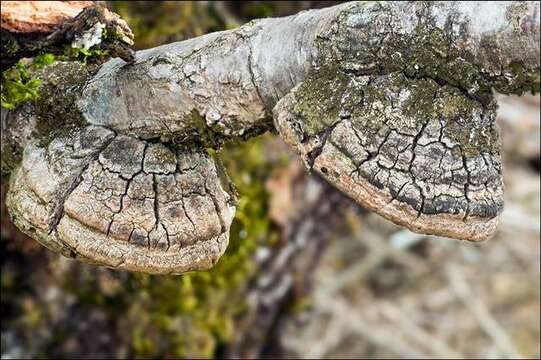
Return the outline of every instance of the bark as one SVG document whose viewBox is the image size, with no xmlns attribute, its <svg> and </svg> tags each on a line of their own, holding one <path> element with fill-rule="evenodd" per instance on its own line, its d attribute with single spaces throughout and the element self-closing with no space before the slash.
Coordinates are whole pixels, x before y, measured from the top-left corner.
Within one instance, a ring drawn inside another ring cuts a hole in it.
<svg viewBox="0 0 541 360">
<path fill-rule="evenodd" d="M 403 2 L 365 3 L 354 2 L 284 18 L 253 21 L 240 28 L 137 52 L 133 65 L 116 58 L 92 72 L 75 64 L 59 63 L 43 71 L 41 96 L 37 102 L 2 115 L 3 137 L 3 167 L 12 172 L 8 206 L 16 225 L 55 251 L 116 268 L 159 273 L 177 273 L 212 266 L 227 246 L 228 231 L 234 212 L 232 187 L 203 149 L 220 147 L 224 141 L 247 138 L 269 130 L 276 131 L 301 155 L 308 169 L 317 173 L 360 204 L 414 231 L 477 241 L 493 235 L 503 204 L 499 140 L 494 124 L 495 105 L 491 90 L 517 94 L 539 91 L 539 4 L 532 2 L 498 3 Z M 488 20 L 479 21 L 477 14 L 482 12 Z"/>
</svg>

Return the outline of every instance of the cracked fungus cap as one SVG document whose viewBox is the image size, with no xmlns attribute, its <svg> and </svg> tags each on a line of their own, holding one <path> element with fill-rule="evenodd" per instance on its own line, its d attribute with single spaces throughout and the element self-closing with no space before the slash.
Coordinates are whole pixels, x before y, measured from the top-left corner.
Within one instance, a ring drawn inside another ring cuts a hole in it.
<svg viewBox="0 0 541 360">
<path fill-rule="evenodd" d="M 183 151 L 175 153 L 161 143 L 152 143 L 126 136 L 116 136 L 110 131 L 100 126 L 89 126 L 71 134 L 57 137 L 48 144 L 33 143 L 25 148 L 22 164 L 12 177 L 8 201 L 14 220 L 20 228 L 49 248 L 65 255 L 114 268 L 151 273 L 174 274 L 211 268 L 227 248 L 230 226 L 235 211 L 228 194 L 222 187 L 214 161 L 204 151 Z"/>
<path fill-rule="evenodd" d="M 494 124 L 496 106 L 493 100 L 488 103 L 481 103 L 462 89 L 446 84 L 440 84 L 428 78 L 420 79 L 409 78 L 400 72 L 377 76 L 360 76 L 340 71 L 320 71 L 301 83 L 279 102 L 275 110 L 275 125 L 282 136 L 302 157 L 306 165 L 361 205 L 412 231 L 474 241 L 486 239 L 495 232 L 499 215 L 503 206 L 503 186 L 501 172 L 499 136 Z"/>
</svg>

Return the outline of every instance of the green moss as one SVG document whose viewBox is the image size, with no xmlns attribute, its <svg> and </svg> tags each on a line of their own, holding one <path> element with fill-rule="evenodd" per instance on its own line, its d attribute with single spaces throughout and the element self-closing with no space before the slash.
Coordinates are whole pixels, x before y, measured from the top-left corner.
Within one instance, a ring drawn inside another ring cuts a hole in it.
<svg viewBox="0 0 541 360">
<path fill-rule="evenodd" d="M 40 70 L 47 66 L 52 64 L 56 60 L 55 55 L 49 53 L 45 53 L 37 56 L 31 60 L 27 59 L 21 59 L 12 67 L 2 72 L 1 106 L 7 109 L 13 109 L 26 102 L 31 101 L 36 101 L 39 97 L 39 91 L 43 81 L 35 74 Z"/>
<path fill-rule="evenodd" d="M 69 45 L 65 46 L 63 55 L 59 56 L 59 59 L 65 61 L 75 61 L 80 62 L 86 65 L 91 62 L 101 63 L 105 61 L 109 56 L 109 51 L 100 48 L 96 46 L 89 48 L 91 49 L 79 48 L 74 48 Z"/>
<path fill-rule="evenodd" d="M 86 65 L 89 59 L 103 58 L 108 55 L 108 51 L 95 48 L 88 49 L 90 50 L 73 48 L 66 46 L 64 55 L 55 55 L 51 53 L 44 53 L 37 56 L 32 59 L 21 59 L 12 67 L 2 72 L 1 83 L 2 81 L 1 100 L 1 106 L 7 109 L 13 109 L 28 101 L 36 102 L 40 97 L 42 81 L 40 74 L 41 70 L 57 61 L 77 61 Z"/>
<path fill-rule="evenodd" d="M 24 61 L 20 60 L 15 66 L 3 72 L 2 71 L 1 86 L 1 106 L 7 109 L 13 109 L 25 102 L 36 100 L 39 96 L 38 92 L 41 85 L 41 81 L 31 75 L 28 65 Z"/>
<path fill-rule="evenodd" d="M 56 57 L 54 54 L 50 53 L 44 53 L 35 57 L 32 62 L 36 67 L 40 69 L 44 67 L 52 64 L 56 61 Z"/>
<path fill-rule="evenodd" d="M 72 62 L 79 62 L 85 65 L 92 63 L 103 63 L 109 56 L 109 51 L 101 49 L 95 46 L 89 49 L 77 48 L 73 48 L 69 45 L 66 45 L 62 54 L 43 53 L 31 59 L 21 59 L 12 67 L 2 72 L 1 82 L 2 86 L 1 93 L 1 106 L 7 109 L 13 109 L 26 102 L 39 100 L 42 81 L 39 77 L 39 71 L 57 61 Z"/>
<path fill-rule="evenodd" d="M 316 71 L 305 81 L 300 86 L 297 92 L 296 103 L 293 110 L 298 114 L 302 114 L 303 118 L 302 127 L 303 132 L 311 135 L 319 133 L 327 128 L 331 126 L 339 120 L 339 112 L 342 107 L 342 98 L 346 90 L 349 79 L 337 66 L 330 66 L 321 68 Z"/>
</svg>

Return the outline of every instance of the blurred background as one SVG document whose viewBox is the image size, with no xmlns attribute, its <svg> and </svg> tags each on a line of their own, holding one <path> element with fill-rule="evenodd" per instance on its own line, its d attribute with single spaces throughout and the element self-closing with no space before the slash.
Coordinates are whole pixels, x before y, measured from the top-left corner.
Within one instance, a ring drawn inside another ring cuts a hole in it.
<svg viewBox="0 0 541 360">
<path fill-rule="evenodd" d="M 540 358 L 540 97 L 530 95 L 522 97 L 500 97 L 499 123 L 502 135 L 506 202 L 498 234 L 487 242 L 476 244 L 414 234 L 356 206 L 315 177 L 307 176 L 300 162 L 279 139 L 267 134 L 245 143 L 227 145 L 221 156 L 241 195 L 228 250 L 214 270 L 180 276 L 153 276 L 116 271 L 84 264 L 54 254 L 16 230 L 10 222 L 3 202 L 8 181 L 2 178 L 1 267 L 1 358 L 110 358 L 114 357 L 207 358 L 238 356 L 332 358 L 436 357 L 441 358 Z M 255 18 L 290 15 L 305 9 L 334 5 L 333 1 L 261 2 L 167 2 L 119 1 L 106 3 L 129 23 L 135 35 L 137 49 L 147 48 L 237 26 Z"/>
</svg>

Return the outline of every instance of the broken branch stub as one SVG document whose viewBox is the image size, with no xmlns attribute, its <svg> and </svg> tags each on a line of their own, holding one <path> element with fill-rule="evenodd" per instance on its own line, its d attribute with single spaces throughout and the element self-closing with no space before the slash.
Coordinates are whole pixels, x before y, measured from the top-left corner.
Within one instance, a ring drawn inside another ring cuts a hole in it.
<svg viewBox="0 0 541 360">
<path fill-rule="evenodd" d="M 133 61 L 134 51 L 130 48 L 133 44 L 133 35 L 131 30 L 123 19 L 97 2 L 85 1 L 2 1 L 1 22 L 0 30 L 2 37 L 1 45 L 2 57 L 0 63 L 3 70 L 16 63 L 22 57 L 33 57 L 45 53 L 64 54 L 67 48 L 74 48 L 88 51 L 90 48 L 108 50 L 112 56 L 118 56 L 127 61 Z"/>
<path fill-rule="evenodd" d="M 211 267 L 225 249 L 234 212 L 234 194 L 205 148 L 219 148 L 226 140 L 247 138 L 273 129 L 301 155 L 308 169 L 313 170 L 360 204 L 413 231 L 470 240 L 483 240 L 494 233 L 503 204 L 499 138 L 494 122 L 496 109 L 491 90 L 516 94 L 539 90 L 539 4 L 531 2 L 505 3 L 391 2 L 387 3 L 349 3 L 321 10 L 303 12 L 292 17 L 254 21 L 240 28 L 138 52 L 133 65 L 116 58 L 101 66 L 95 74 L 62 78 L 62 74 L 81 74 L 73 65 L 58 63 L 42 73 L 46 93 L 36 102 L 3 115 L 2 167 L 12 171 L 8 205 L 15 224 L 50 248 L 63 254 L 113 267 L 155 273 L 177 273 Z M 477 23 L 474 15 L 483 10 L 492 21 Z M 55 102 L 45 100 L 55 92 Z"/>
</svg>

